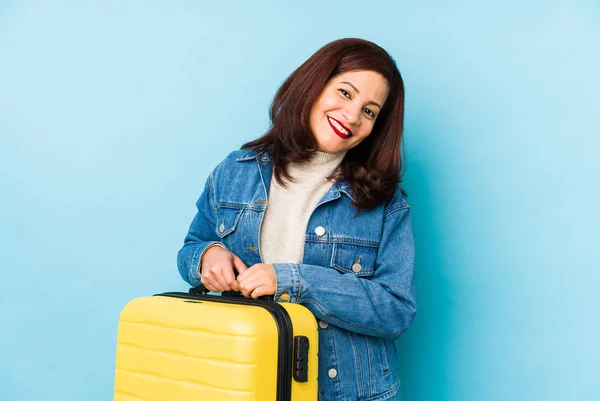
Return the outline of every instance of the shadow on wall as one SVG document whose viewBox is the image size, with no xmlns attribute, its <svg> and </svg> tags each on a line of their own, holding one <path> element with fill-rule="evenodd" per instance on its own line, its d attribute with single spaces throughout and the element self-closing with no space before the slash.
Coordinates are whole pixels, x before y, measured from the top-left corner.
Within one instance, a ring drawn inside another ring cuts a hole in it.
<svg viewBox="0 0 600 401">
<path fill-rule="evenodd" d="M 412 326 L 397 342 L 403 397 L 407 400 L 432 400 L 441 401 L 450 399 L 449 393 L 447 367 L 452 364 L 448 359 L 453 352 L 449 349 L 452 323 L 452 302 L 449 295 L 450 285 L 446 277 L 447 261 L 444 257 L 445 242 L 442 233 L 440 221 L 439 200 L 442 196 L 436 188 L 431 187 L 429 178 L 433 175 L 428 171 L 434 163 L 410 150 L 405 185 L 408 195 L 407 200 L 411 206 L 416 252 L 415 270 L 416 274 L 418 311 Z M 420 132 L 422 128 L 414 131 Z"/>
</svg>

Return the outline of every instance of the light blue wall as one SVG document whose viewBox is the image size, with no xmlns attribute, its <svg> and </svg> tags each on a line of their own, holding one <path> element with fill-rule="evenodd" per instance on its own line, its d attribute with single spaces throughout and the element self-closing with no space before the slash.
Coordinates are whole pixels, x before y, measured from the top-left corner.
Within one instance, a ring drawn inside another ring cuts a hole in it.
<svg viewBox="0 0 600 401">
<path fill-rule="evenodd" d="M 500 2 L 462 1 L 376 1 L 300 2 L 294 7 L 278 1 L 237 2 L 157 1 L 4 1 L 0 5 L 0 386 L 1 401 L 103 401 L 111 399 L 115 340 L 119 310 L 129 299 L 162 291 L 187 289 L 176 272 L 175 257 L 194 212 L 194 203 L 211 168 L 228 152 L 265 131 L 269 102 L 278 86 L 292 70 L 327 41 L 348 36 L 365 37 L 382 45 L 397 59 L 407 87 L 406 138 L 409 164 L 405 182 L 414 214 L 420 311 L 413 327 L 399 342 L 405 399 L 423 401 L 600 400 L 600 256 L 599 214 L 600 5 L 596 0 Z"/>
</svg>

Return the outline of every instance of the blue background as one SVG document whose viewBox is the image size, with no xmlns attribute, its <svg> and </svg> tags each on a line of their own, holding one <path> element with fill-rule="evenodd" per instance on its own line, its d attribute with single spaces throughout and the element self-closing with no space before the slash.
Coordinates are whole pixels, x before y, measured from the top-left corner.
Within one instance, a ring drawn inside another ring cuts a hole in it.
<svg viewBox="0 0 600 401">
<path fill-rule="evenodd" d="M 102 401 L 111 399 L 117 324 L 120 310 L 129 299 L 162 291 L 187 289 L 177 272 L 175 257 L 195 211 L 194 205 L 208 173 L 228 152 L 263 133 L 268 126 L 268 103 L 286 76 L 326 42 L 343 37 L 362 37 L 379 43 L 396 58 L 406 83 L 406 139 L 408 158 L 406 185 L 414 215 L 420 312 L 411 330 L 398 341 L 405 399 L 422 401 L 567 400 L 600 400 L 600 274 L 598 116 L 600 109 L 600 5 L 596 0 L 562 1 L 372 1 L 302 2 L 291 6 L 278 1 L 233 2 L 159 1 L 2 1 L 0 11 L 0 400 Z"/>
</svg>

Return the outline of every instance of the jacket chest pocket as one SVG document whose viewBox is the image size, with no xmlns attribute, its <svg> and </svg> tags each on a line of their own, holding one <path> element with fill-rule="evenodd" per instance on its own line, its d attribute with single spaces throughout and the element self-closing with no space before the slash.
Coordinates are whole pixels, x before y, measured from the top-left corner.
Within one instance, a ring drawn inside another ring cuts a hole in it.
<svg viewBox="0 0 600 401">
<path fill-rule="evenodd" d="M 343 273 L 351 273 L 357 276 L 362 277 L 372 276 L 375 269 L 375 264 L 377 256 L 378 248 L 374 246 L 370 246 L 341 243 L 334 243 L 332 252 L 331 267 Z"/>
<path fill-rule="evenodd" d="M 231 250 L 232 244 L 232 238 L 238 237 L 237 233 L 240 219 L 245 209 L 229 208 L 222 207 L 217 209 L 217 215 L 215 231 L 216 234 L 227 247 Z"/>
</svg>

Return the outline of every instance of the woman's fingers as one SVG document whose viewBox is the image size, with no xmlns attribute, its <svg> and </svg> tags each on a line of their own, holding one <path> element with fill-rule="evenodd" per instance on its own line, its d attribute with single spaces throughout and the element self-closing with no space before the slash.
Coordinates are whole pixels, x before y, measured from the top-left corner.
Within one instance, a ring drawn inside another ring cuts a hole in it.
<svg viewBox="0 0 600 401">
<path fill-rule="evenodd" d="M 201 278 L 201 282 L 209 291 L 216 292 L 220 292 L 216 287 L 214 282 L 213 281 L 208 279 L 207 277 L 203 275 Z"/>
<path fill-rule="evenodd" d="M 276 289 L 275 284 L 275 275 L 270 265 L 264 264 L 258 264 L 249 268 L 238 276 L 238 282 L 240 290 L 245 297 L 257 298 L 262 296 L 275 294 Z"/>
<path fill-rule="evenodd" d="M 253 295 L 257 297 L 274 294 L 276 278 L 272 266 L 267 264 L 256 264 L 249 269 L 238 256 L 230 252 L 220 249 L 210 254 L 202 268 L 202 283 L 210 290 L 216 292 L 231 291 L 229 290 L 240 291 L 246 297 L 252 297 L 253 292 L 259 287 L 264 287 Z M 236 272 L 239 273 L 236 279 Z"/>
<path fill-rule="evenodd" d="M 248 269 L 248 268 L 240 258 L 236 255 L 232 253 L 233 257 L 233 264 L 238 273 L 241 274 Z"/>
<path fill-rule="evenodd" d="M 232 288 L 227 284 L 227 280 L 224 276 L 224 269 L 227 268 L 220 265 L 218 266 L 213 266 L 209 268 L 209 276 L 208 278 L 216 289 L 215 291 L 218 292 L 228 291 Z"/>
<path fill-rule="evenodd" d="M 225 267 L 221 270 L 224 284 L 228 287 L 227 291 L 231 290 L 238 291 L 239 291 L 238 283 L 234 274 L 233 268 L 232 264 L 231 266 Z"/>
<path fill-rule="evenodd" d="M 237 286 L 234 273 L 234 259 L 235 255 L 226 249 L 219 246 L 211 246 L 206 252 L 202 260 L 202 282 L 206 287 L 212 291 L 217 292 L 229 291 Z"/>
<path fill-rule="evenodd" d="M 250 297 L 254 299 L 257 299 L 262 296 L 269 295 L 273 295 L 273 292 L 268 290 L 268 286 L 262 285 L 257 287 L 251 292 Z"/>
<path fill-rule="evenodd" d="M 241 281 L 243 282 L 238 282 L 240 292 L 241 292 L 243 296 L 249 298 L 254 290 L 261 284 L 258 280 L 251 278 L 248 279 Z"/>
</svg>

